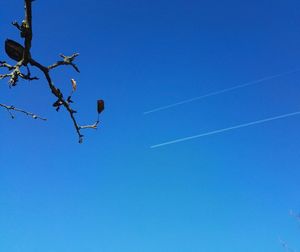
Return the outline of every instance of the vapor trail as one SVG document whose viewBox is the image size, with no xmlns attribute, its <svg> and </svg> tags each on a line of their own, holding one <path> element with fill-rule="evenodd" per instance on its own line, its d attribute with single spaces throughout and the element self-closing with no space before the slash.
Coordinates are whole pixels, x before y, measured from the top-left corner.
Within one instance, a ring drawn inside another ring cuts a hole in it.
<svg viewBox="0 0 300 252">
<path fill-rule="evenodd" d="M 300 69 L 296 69 L 298 70 L 293 70 L 274 75 L 269 76 L 259 79 L 242 84 L 238 85 L 228 88 L 209 93 L 204 95 L 184 100 L 178 102 L 163 106 L 144 112 L 144 115 L 167 109 L 198 100 L 199 100 L 213 96 L 228 92 L 234 90 L 242 88 L 256 84 L 261 83 L 265 81 L 273 79 L 284 76 L 290 74 L 295 73 L 300 71 Z"/>
<path fill-rule="evenodd" d="M 149 148 L 155 148 L 164 146 L 181 142 L 191 140 L 193 139 L 202 137 L 216 134 L 220 133 L 237 129 L 246 127 L 263 123 L 276 120 L 294 116 L 299 115 L 300 115 L 300 111 L 296 111 L 298 112 L 289 113 L 277 116 L 259 120 L 247 123 L 241 124 L 238 125 L 225 128 L 204 133 L 192 136 L 181 138 L 166 142 L 159 144 L 154 145 Z"/>
</svg>

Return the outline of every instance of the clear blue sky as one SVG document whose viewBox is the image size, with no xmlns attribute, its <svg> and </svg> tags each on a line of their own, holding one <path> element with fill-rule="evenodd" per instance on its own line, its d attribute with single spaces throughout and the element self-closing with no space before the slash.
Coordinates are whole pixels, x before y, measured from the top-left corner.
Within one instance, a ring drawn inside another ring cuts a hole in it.
<svg viewBox="0 0 300 252">
<path fill-rule="evenodd" d="M 20 114 L 12 121 L 4 110 L 0 112 L 0 251 L 12 252 L 218 252 L 244 251 L 249 252 L 283 251 L 278 241 L 279 237 L 287 241 L 291 247 L 300 248 L 298 224 L 289 215 L 289 209 L 299 212 L 300 116 L 296 116 L 150 150 L 153 144 L 300 110 L 300 73 L 291 74 L 255 85 L 148 115 L 142 112 L 158 107 L 290 70 L 300 68 L 300 2 L 295 0 L 196 1 L 182 0 L 167 1 L 133 0 L 46 1 L 36 0 L 33 7 L 34 37 L 32 51 L 33 57 L 47 65 L 57 60 L 59 53 L 69 54 L 79 51 L 78 63 L 81 75 L 66 67 L 53 71 L 54 82 L 65 91 L 69 91 L 71 77 L 78 81 L 78 90 L 74 96 L 79 122 L 90 123 L 96 118 L 96 99 L 101 98 L 106 101 L 106 109 L 102 116 L 99 131 L 85 131 L 85 144 L 79 144 L 70 119 L 65 111 L 56 112 L 51 106 L 54 100 L 42 75 L 39 81 L 19 83 L 17 87 L 9 89 L 5 81 L 0 82 L 0 101 L 33 111 L 48 118 L 47 122 L 33 120 Z M 20 41 L 16 30 L 9 23 L 23 18 L 23 1 L 2 0 L 0 14 L 1 60 L 7 59 L 3 49 L 3 42 L 7 37 Z"/>
</svg>

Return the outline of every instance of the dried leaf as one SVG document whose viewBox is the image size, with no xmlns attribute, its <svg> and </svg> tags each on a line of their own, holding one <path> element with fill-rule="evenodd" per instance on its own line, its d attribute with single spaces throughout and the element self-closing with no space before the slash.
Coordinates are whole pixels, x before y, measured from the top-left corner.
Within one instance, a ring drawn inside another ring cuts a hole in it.
<svg viewBox="0 0 300 252">
<path fill-rule="evenodd" d="M 104 109 L 104 101 L 102 100 L 98 100 L 97 103 L 97 111 L 99 115 Z"/>
<path fill-rule="evenodd" d="M 75 92 L 77 87 L 77 84 L 75 80 L 73 79 L 71 79 L 72 86 L 73 92 Z"/>
<path fill-rule="evenodd" d="M 22 60 L 24 51 L 24 47 L 15 41 L 8 39 L 6 39 L 5 44 L 5 50 L 8 56 L 12 59 L 16 61 L 18 61 Z"/>
</svg>

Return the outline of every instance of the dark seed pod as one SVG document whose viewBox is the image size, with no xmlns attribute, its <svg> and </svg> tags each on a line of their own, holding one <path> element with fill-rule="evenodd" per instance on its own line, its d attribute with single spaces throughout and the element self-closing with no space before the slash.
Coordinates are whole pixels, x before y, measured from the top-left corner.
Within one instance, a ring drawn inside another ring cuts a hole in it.
<svg viewBox="0 0 300 252">
<path fill-rule="evenodd" d="M 12 40 L 8 39 L 6 39 L 5 44 L 5 50 L 8 56 L 12 59 L 18 62 L 22 60 L 24 51 L 24 47 L 18 43 Z"/>
<path fill-rule="evenodd" d="M 104 109 L 104 101 L 102 100 L 98 100 L 97 103 L 97 111 L 99 115 Z"/>
</svg>

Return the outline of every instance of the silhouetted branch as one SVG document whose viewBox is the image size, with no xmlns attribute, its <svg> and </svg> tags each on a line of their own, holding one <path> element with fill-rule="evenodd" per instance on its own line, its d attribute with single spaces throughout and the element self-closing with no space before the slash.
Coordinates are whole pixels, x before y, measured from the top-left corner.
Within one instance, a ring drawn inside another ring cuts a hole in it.
<svg viewBox="0 0 300 252">
<path fill-rule="evenodd" d="M 79 138 L 79 142 L 81 143 L 83 139 L 83 135 L 81 134 L 80 130 L 84 128 L 92 128 L 88 126 L 80 126 L 77 122 L 74 115 L 77 111 L 73 109 L 72 108 L 70 104 L 72 101 L 70 95 L 66 100 L 64 97 L 59 88 L 56 87 L 52 81 L 51 77 L 49 72 L 50 72 L 49 68 L 44 66 L 37 62 L 31 59 L 30 64 L 34 66 L 35 66 L 41 70 L 44 74 L 47 81 L 48 81 L 48 85 L 51 90 L 53 95 L 56 96 L 57 100 L 53 105 L 56 109 L 58 111 L 62 105 L 68 111 L 71 118 L 73 122 L 74 126 Z M 98 124 L 99 123 L 93 125 L 95 125 L 95 128 Z"/>
<path fill-rule="evenodd" d="M 74 53 L 74 54 L 70 56 L 66 56 L 62 54 L 59 55 L 63 58 L 63 61 L 58 61 L 52 65 L 47 68 L 50 70 L 62 65 L 70 65 L 78 72 L 80 72 L 78 68 L 73 62 L 75 59 L 79 54 L 80 53 Z"/>
<path fill-rule="evenodd" d="M 19 77 L 26 80 L 38 80 L 38 78 L 36 77 L 31 77 L 31 75 L 28 66 L 27 69 L 27 74 L 22 73 L 20 69 L 20 68 L 22 64 L 19 63 L 14 66 L 10 65 L 4 61 L 0 61 L 0 68 L 7 68 L 7 69 L 12 72 L 5 74 L 0 74 L 0 79 L 9 78 L 10 78 L 9 81 L 10 86 L 15 86 L 17 82 Z"/>
<path fill-rule="evenodd" d="M 63 65 L 69 65 L 73 67 L 75 71 L 79 72 L 79 69 L 74 61 L 79 54 L 75 52 L 72 56 L 67 56 L 60 54 L 63 60 L 58 61 L 47 67 L 33 59 L 30 52 L 31 48 L 32 36 L 32 0 L 24 0 L 25 18 L 20 25 L 16 20 L 12 24 L 20 31 L 20 35 L 24 40 L 24 47 L 18 43 L 12 40 L 6 40 L 5 45 L 5 49 L 8 56 L 18 62 L 14 66 L 9 64 L 4 61 L 0 61 L 0 68 L 5 68 L 10 72 L 5 74 L 0 74 L 0 79 L 9 78 L 10 87 L 15 86 L 20 78 L 27 80 L 37 80 L 37 77 L 31 77 L 30 71 L 28 65 L 36 67 L 43 73 L 48 83 L 48 85 L 52 93 L 56 97 L 56 101 L 52 104 L 58 112 L 61 107 L 63 107 L 68 111 L 79 138 L 80 144 L 84 138 L 80 131 L 82 129 L 97 129 L 99 122 L 99 115 L 104 108 L 104 103 L 102 99 L 101 102 L 103 109 L 99 110 L 99 103 L 97 108 L 98 114 L 98 118 L 94 124 L 82 126 L 78 124 L 74 115 L 77 112 L 71 107 L 72 99 L 72 95 L 76 89 L 77 85 L 75 80 L 71 78 L 72 84 L 72 93 L 66 99 L 60 90 L 60 89 L 55 86 L 50 75 L 50 71 L 53 69 Z M 12 110 L 24 113 L 35 118 L 44 119 L 24 110 L 17 109 L 13 106 L 8 106 L 0 103 L 1 107 L 5 108 L 10 112 Z M 25 65 L 27 69 L 27 74 L 22 73 L 20 69 Z"/>
<path fill-rule="evenodd" d="M 0 108 L 1 107 L 7 110 L 7 111 L 10 115 L 12 118 L 13 120 L 15 117 L 12 113 L 12 111 L 14 111 L 18 112 L 23 113 L 28 116 L 32 117 L 34 119 L 39 119 L 45 121 L 48 119 L 44 118 L 43 118 L 31 112 L 29 112 L 25 110 L 14 107 L 16 106 L 10 105 L 0 104 Z"/>
<path fill-rule="evenodd" d="M 2 67 L 2 68 L 6 67 L 9 71 L 14 69 L 14 66 L 10 65 L 4 61 L 0 61 L 0 67 Z"/>
</svg>

